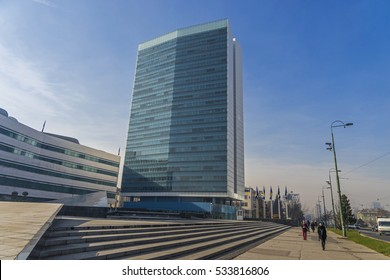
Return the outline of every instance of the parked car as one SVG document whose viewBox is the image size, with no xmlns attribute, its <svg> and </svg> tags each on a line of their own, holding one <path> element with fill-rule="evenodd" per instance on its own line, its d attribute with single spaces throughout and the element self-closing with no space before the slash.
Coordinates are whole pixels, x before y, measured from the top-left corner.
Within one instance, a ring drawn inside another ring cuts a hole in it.
<svg viewBox="0 0 390 280">
<path fill-rule="evenodd" d="M 359 226 L 355 224 L 353 225 L 348 225 L 348 229 L 356 229 L 354 230 L 360 229 L 360 226 Z"/>
</svg>

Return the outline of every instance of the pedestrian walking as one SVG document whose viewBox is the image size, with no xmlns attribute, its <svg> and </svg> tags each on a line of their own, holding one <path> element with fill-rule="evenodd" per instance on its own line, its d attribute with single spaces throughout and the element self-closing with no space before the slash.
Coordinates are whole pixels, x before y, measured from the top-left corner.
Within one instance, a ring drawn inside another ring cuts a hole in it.
<svg viewBox="0 0 390 280">
<path fill-rule="evenodd" d="M 302 232 L 303 240 L 307 240 L 307 224 L 305 220 L 303 220 L 301 225 L 302 229 Z"/>
<path fill-rule="evenodd" d="M 317 230 L 318 232 L 318 237 L 321 242 L 322 250 L 325 250 L 325 244 L 327 236 L 327 233 L 324 223 L 320 222 Z"/>
<path fill-rule="evenodd" d="M 313 220 L 310 225 L 312 232 L 316 231 L 315 230 L 315 224 Z"/>
</svg>

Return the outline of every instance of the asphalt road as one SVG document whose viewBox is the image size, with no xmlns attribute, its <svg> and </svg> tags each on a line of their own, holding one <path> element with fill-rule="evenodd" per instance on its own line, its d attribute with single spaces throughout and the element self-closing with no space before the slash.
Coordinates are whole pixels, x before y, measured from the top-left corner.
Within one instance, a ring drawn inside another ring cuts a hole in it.
<svg viewBox="0 0 390 280">
<path fill-rule="evenodd" d="M 384 241 L 390 242 L 390 235 L 384 235 L 380 236 L 378 232 L 374 232 L 370 230 L 366 229 L 360 229 L 359 231 L 363 234 L 372 238 L 378 239 Z"/>
</svg>

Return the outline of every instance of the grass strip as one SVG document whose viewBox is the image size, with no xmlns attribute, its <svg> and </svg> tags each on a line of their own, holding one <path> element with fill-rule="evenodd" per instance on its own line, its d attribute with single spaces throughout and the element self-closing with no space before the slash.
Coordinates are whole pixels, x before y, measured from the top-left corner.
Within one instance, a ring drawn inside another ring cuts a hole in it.
<svg viewBox="0 0 390 280">
<path fill-rule="evenodd" d="M 367 247 L 375 251 L 390 257 L 390 243 L 363 236 L 356 230 L 348 230 L 347 233 L 347 238 L 350 240 Z M 341 236 L 342 235 L 342 231 L 338 229 L 331 228 L 327 229 Z"/>
</svg>

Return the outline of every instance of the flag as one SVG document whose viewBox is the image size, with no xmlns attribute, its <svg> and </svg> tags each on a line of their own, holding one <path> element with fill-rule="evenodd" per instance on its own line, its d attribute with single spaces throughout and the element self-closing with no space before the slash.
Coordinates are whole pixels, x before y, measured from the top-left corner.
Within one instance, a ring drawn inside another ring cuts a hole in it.
<svg viewBox="0 0 390 280">
<path fill-rule="evenodd" d="M 272 200 L 273 193 L 272 190 L 272 185 L 270 188 L 270 200 Z"/>
<path fill-rule="evenodd" d="M 285 186 L 285 199 L 287 199 L 288 194 L 287 190 L 287 186 Z"/>
<path fill-rule="evenodd" d="M 278 185 L 278 188 L 277 199 L 280 200 L 280 189 Z"/>
<path fill-rule="evenodd" d="M 263 185 L 263 190 L 261 194 L 263 200 L 264 198 L 265 200 L 265 188 Z"/>
<path fill-rule="evenodd" d="M 259 195 L 259 191 L 257 186 L 256 185 L 256 189 L 255 198 L 257 199 Z"/>
</svg>

